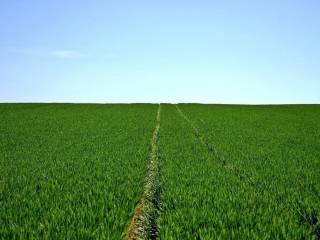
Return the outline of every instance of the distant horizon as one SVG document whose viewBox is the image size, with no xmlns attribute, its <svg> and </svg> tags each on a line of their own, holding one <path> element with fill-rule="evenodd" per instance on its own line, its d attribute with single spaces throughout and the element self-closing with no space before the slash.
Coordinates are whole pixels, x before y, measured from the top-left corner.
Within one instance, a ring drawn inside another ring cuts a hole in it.
<svg viewBox="0 0 320 240">
<path fill-rule="evenodd" d="M 253 103 L 229 103 L 199 102 L 0 102 L 0 104 L 90 104 L 94 105 L 95 104 L 99 105 L 114 104 L 189 104 L 210 105 L 236 105 L 255 106 L 267 106 L 288 105 L 320 105 L 320 103 L 257 103 L 259 104 Z"/>
</svg>

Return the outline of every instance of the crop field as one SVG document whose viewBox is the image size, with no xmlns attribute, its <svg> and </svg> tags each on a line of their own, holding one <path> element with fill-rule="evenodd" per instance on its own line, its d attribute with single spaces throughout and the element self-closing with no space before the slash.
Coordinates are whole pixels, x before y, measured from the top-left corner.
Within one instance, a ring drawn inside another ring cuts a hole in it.
<svg viewBox="0 0 320 240">
<path fill-rule="evenodd" d="M 320 239 L 320 105 L 311 105 L 246 106 L 240 105 L 162 104 L 0 104 L 0 239 Z"/>
</svg>

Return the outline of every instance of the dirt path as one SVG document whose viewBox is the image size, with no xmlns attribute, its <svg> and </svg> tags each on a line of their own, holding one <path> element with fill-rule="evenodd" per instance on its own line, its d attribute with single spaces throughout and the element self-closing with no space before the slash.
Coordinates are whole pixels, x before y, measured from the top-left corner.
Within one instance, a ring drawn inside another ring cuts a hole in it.
<svg viewBox="0 0 320 240">
<path fill-rule="evenodd" d="M 141 239 L 157 239 L 158 234 L 156 221 L 159 213 L 159 199 L 160 195 L 159 172 L 159 153 L 158 142 L 160 126 L 160 122 L 161 104 L 159 104 L 157 112 L 156 124 L 151 141 L 151 147 L 150 160 L 146 177 L 145 181 L 144 192 L 140 202 L 136 208 L 128 230 L 127 232 L 126 239 L 130 240 Z"/>
</svg>

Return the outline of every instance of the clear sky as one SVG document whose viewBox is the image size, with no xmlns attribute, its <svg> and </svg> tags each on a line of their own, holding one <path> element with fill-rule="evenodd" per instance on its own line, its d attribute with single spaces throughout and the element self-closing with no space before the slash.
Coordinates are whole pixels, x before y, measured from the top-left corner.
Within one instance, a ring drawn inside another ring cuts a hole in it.
<svg viewBox="0 0 320 240">
<path fill-rule="evenodd" d="M 144 1 L 120 0 L 57 0 L 53 1 L 33 0 L 0 0 L 0 102 L 192 102 L 215 103 L 320 103 L 320 0 L 288 0 L 250 1 L 178 0 Z"/>
</svg>

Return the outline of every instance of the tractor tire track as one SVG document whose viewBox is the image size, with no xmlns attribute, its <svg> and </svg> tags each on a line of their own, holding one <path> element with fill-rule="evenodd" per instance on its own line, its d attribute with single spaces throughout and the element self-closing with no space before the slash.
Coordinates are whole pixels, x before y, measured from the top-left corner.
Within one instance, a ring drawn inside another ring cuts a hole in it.
<svg viewBox="0 0 320 240">
<path fill-rule="evenodd" d="M 150 161 L 148 167 L 146 176 L 145 181 L 144 191 L 140 202 L 136 208 L 128 230 L 125 239 L 129 240 L 142 239 L 157 239 L 158 235 L 157 220 L 159 214 L 160 202 L 160 181 L 159 172 L 160 174 L 159 165 L 159 151 L 158 142 L 160 126 L 160 122 L 161 104 L 159 104 L 157 112 L 156 125 L 152 137 L 151 142 L 151 146 Z"/>
<path fill-rule="evenodd" d="M 201 143 L 205 145 L 210 155 L 223 167 L 231 171 L 241 179 L 247 182 L 251 185 L 255 185 L 255 181 L 249 174 L 242 170 L 238 168 L 225 159 L 224 156 L 220 155 L 214 146 L 214 145 L 209 142 L 201 133 L 199 129 L 182 111 L 178 106 L 179 105 L 175 105 L 177 111 L 182 118 L 189 124 L 193 131 L 195 135 L 200 141 Z"/>
<path fill-rule="evenodd" d="M 206 138 L 202 135 L 200 131 L 196 126 L 182 111 L 176 104 L 175 106 L 178 112 L 181 117 L 186 120 L 191 127 L 195 135 L 200 141 L 202 143 L 206 146 L 208 151 L 213 158 L 216 159 L 221 166 L 231 171 L 242 180 L 247 183 L 257 191 L 261 193 L 265 192 L 264 185 L 254 180 L 249 174 L 233 165 L 228 161 L 226 161 L 224 157 L 218 153 L 214 146 L 206 140 Z M 318 217 L 316 213 L 312 211 L 308 211 L 305 207 L 301 207 L 297 202 L 293 202 L 289 200 L 285 200 L 284 204 L 288 210 L 295 214 L 299 214 L 299 221 L 301 225 L 305 224 L 309 226 L 313 235 L 316 239 L 320 239 L 320 227 Z M 277 195 L 274 195 L 275 198 L 282 197 Z"/>
</svg>

